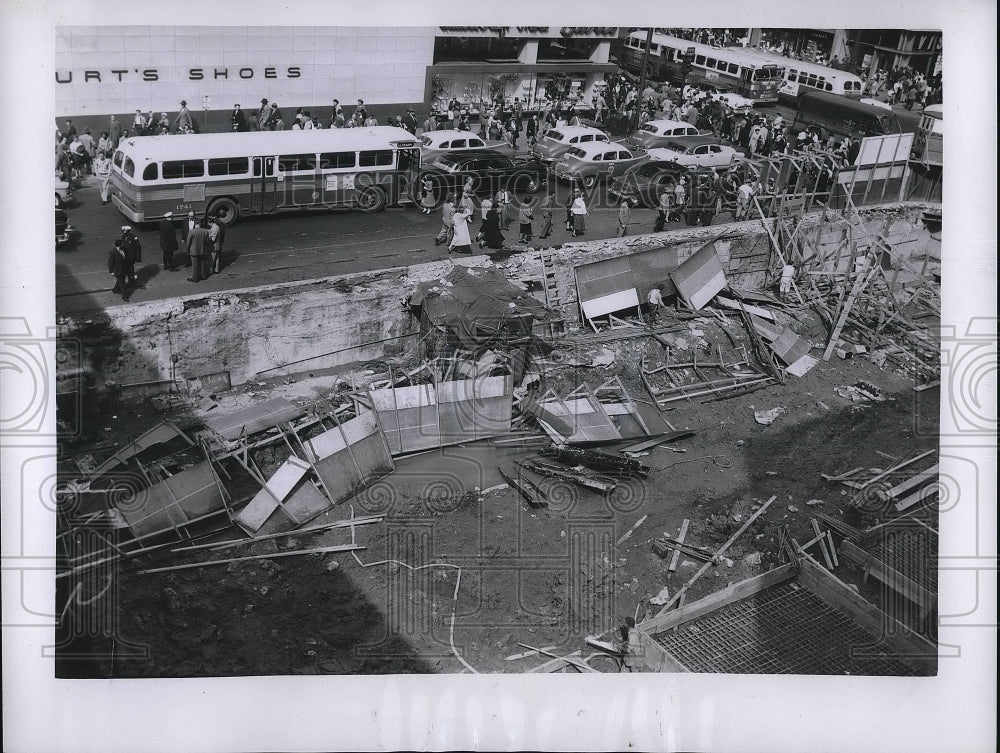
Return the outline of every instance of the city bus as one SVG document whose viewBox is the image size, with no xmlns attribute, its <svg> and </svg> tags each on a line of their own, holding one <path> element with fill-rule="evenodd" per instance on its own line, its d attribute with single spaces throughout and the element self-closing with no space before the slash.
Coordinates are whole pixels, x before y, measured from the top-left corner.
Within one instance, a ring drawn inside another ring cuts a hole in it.
<svg viewBox="0 0 1000 753">
<path fill-rule="evenodd" d="M 942 165 L 943 149 L 943 105 L 935 104 L 924 107 L 918 127 L 913 147 L 913 158 L 929 165 Z"/>
<path fill-rule="evenodd" d="M 683 80 L 682 69 L 685 62 L 690 63 L 692 76 L 702 80 L 728 85 L 737 93 L 758 103 L 776 103 L 783 72 L 781 65 L 765 61 L 741 48 L 718 48 L 662 34 L 653 33 L 646 76 L 678 83 Z M 646 32 L 639 31 L 630 33 L 624 43 L 621 61 L 622 67 L 637 73 L 642 71 L 646 42 Z"/>
<path fill-rule="evenodd" d="M 806 91 L 820 91 L 860 100 L 863 92 L 863 82 L 860 77 L 849 72 L 806 61 L 801 61 L 785 57 L 778 53 L 754 48 L 732 48 L 740 50 L 763 62 L 778 65 L 783 68 L 783 74 L 779 89 L 779 98 L 790 101 L 796 100 L 798 95 Z"/>
<path fill-rule="evenodd" d="M 112 201 L 131 222 L 142 223 L 162 218 L 166 212 L 186 215 L 190 210 L 200 216 L 208 212 L 227 226 L 246 216 L 274 214 L 280 211 L 315 208 L 348 207 L 377 212 L 387 205 L 412 201 L 408 190 L 415 185 L 420 163 L 419 141 L 405 129 L 385 126 L 381 127 L 150 136 L 123 139 L 112 159 Z"/>
<path fill-rule="evenodd" d="M 818 128 L 823 136 L 832 135 L 842 138 L 848 136 L 856 140 L 868 136 L 885 135 L 902 132 L 901 125 L 894 112 L 829 93 L 816 91 L 807 91 L 799 95 L 797 111 L 792 126 L 793 130 L 802 130 L 811 127 Z"/>
</svg>

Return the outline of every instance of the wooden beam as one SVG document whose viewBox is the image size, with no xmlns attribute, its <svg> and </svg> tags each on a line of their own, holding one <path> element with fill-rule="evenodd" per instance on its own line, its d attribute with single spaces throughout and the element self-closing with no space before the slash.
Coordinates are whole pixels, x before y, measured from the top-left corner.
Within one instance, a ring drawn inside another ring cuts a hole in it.
<svg viewBox="0 0 1000 753">
<path fill-rule="evenodd" d="M 136 571 L 138 575 L 219 565 L 242 561 L 246 561 L 275 558 L 307 554 L 351 551 L 367 549 L 363 546 L 347 545 L 334 546 L 267 554 L 255 555 L 244 557 L 223 559 L 158 568 Z"/>
<path fill-rule="evenodd" d="M 929 481 L 937 478 L 939 474 L 939 463 L 938 463 L 906 480 L 886 491 L 879 491 L 877 496 L 884 501 L 894 499 L 904 493 L 916 487 L 921 486 Z"/>
<path fill-rule="evenodd" d="M 668 572 L 673 572 L 677 569 L 681 552 L 679 548 L 675 548 L 670 562 L 668 566 Z M 679 530 L 679 534 L 677 540 L 678 543 L 683 543 L 690 523 L 689 519 L 684 519 Z"/>
<path fill-rule="evenodd" d="M 692 620 L 726 605 L 767 589 L 795 576 L 797 563 L 787 563 L 762 574 L 729 586 L 706 597 L 682 606 L 667 613 L 655 616 L 637 626 L 652 635 Z"/>
<path fill-rule="evenodd" d="M 919 606 L 925 608 L 933 606 L 937 600 L 936 595 L 882 561 L 873 554 L 867 552 L 849 541 L 845 541 L 842 546 L 841 552 L 846 559 L 863 568 L 866 572 Z"/>
<path fill-rule="evenodd" d="M 937 449 L 932 449 L 919 454 L 908 460 L 904 461 L 872 478 L 865 482 L 860 486 L 855 488 L 862 489 L 881 480 L 886 477 L 909 465 L 933 454 L 937 452 Z"/>
<path fill-rule="evenodd" d="M 665 672 L 688 673 L 688 668 L 673 656 L 649 634 L 636 626 L 635 631 L 639 639 L 642 663 L 645 668 L 654 672 Z"/>
<path fill-rule="evenodd" d="M 895 505 L 896 511 L 903 511 L 939 493 L 940 489 L 938 484 L 932 484 L 898 501 Z"/>
<path fill-rule="evenodd" d="M 775 494 L 761 506 L 715 553 L 711 560 L 703 565 L 692 577 L 656 615 L 662 616 L 702 575 L 720 559 L 723 554 L 768 508 L 776 499 Z"/>
</svg>

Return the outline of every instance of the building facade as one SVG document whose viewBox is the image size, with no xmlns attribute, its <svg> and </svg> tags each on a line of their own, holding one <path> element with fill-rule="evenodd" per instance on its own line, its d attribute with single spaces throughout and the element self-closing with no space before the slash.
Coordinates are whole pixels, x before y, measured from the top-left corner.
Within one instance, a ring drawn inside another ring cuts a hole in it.
<svg viewBox="0 0 1000 753">
<path fill-rule="evenodd" d="M 287 122 L 298 107 L 323 120 L 328 120 L 335 97 L 349 114 L 359 98 L 379 120 L 412 107 L 422 116 L 433 108 L 444 110 L 453 96 L 473 111 L 481 101 L 500 97 L 536 103 L 542 96 L 558 94 L 568 101 L 588 104 L 614 66 L 607 62 L 611 39 L 617 35 L 617 28 L 569 27 L 268 27 L 122 26 L 114 27 L 61 27 L 56 30 L 55 93 L 57 122 L 67 119 L 101 128 L 112 114 L 128 123 L 135 111 L 175 114 L 184 100 L 202 131 L 229 130 L 228 114 L 236 103 L 248 114 L 259 107 L 262 97 L 279 104 Z"/>
</svg>

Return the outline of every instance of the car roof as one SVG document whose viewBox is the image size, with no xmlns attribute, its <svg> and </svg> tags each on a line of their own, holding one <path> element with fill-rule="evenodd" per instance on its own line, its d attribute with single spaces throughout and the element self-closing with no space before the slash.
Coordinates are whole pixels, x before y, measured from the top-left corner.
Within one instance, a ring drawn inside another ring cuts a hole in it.
<svg viewBox="0 0 1000 753">
<path fill-rule="evenodd" d="M 561 126 L 550 129 L 563 133 L 568 138 L 579 135 L 588 134 L 601 134 L 607 136 L 607 135 L 603 130 L 588 126 L 568 126 Z"/>
<path fill-rule="evenodd" d="M 570 149 L 579 149 L 585 152 L 588 157 L 596 153 L 603 153 L 608 150 L 621 150 L 630 152 L 634 155 L 634 151 L 629 147 L 616 142 L 591 141 L 572 145 Z"/>
<path fill-rule="evenodd" d="M 661 129 L 668 128 L 675 128 L 679 127 L 694 128 L 691 124 L 684 121 L 678 121 L 665 119 L 649 120 L 641 125 L 654 125 Z"/>
<path fill-rule="evenodd" d="M 422 134 L 422 135 L 439 139 L 443 139 L 468 138 L 472 137 L 484 141 L 475 132 L 456 130 L 452 129 L 450 130 L 438 130 Z"/>
</svg>

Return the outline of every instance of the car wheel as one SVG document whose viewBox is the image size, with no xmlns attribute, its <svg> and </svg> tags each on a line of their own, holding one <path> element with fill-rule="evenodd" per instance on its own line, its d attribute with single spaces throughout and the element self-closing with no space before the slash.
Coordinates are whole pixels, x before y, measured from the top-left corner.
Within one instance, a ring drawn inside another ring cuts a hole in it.
<svg viewBox="0 0 1000 753">
<path fill-rule="evenodd" d="M 239 219 L 239 205 L 232 199 L 223 197 L 215 200 L 209 206 L 207 214 L 211 216 L 215 216 L 221 224 L 228 226 L 232 225 Z"/>
<path fill-rule="evenodd" d="M 378 212 L 384 209 L 387 203 L 387 197 L 385 193 L 381 188 L 373 187 L 367 187 L 358 194 L 357 203 L 361 210 L 367 212 Z"/>
<path fill-rule="evenodd" d="M 597 181 L 597 177 L 593 175 L 587 175 L 582 180 L 583 186 L 588 189 L 592 188 L 596 185 Z"/>
</svg>

